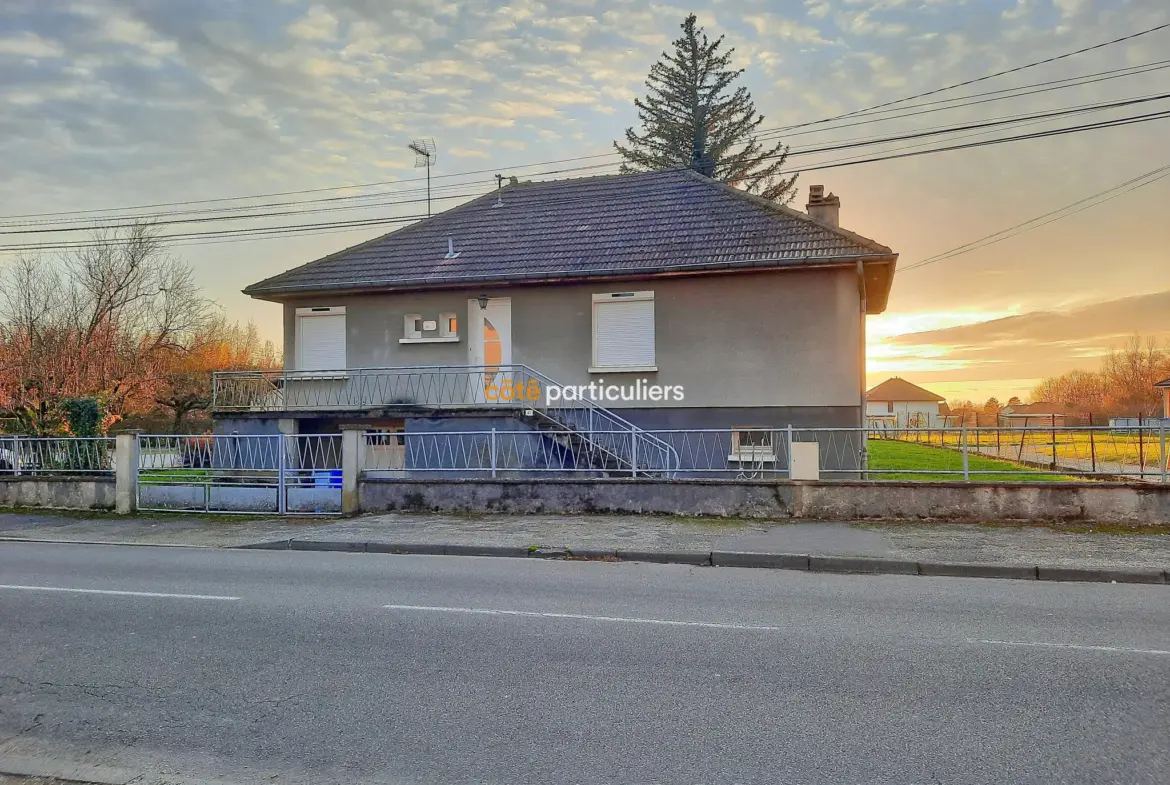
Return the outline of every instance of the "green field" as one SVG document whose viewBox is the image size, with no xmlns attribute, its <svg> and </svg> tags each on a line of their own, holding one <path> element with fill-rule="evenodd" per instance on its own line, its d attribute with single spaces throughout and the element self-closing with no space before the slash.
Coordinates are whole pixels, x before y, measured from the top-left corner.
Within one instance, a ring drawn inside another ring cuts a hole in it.
<svg viewBox="0 0 1170 785">
<path fill-rule="evenodd" d="M 887 480 L 939 481 L 962 480 L 962 475 L 945 475 L 923 474 L 922 471 L 962 471 L 962 455 L 956 450 L 927 446 L 895 440 L 869 439 L 867 447 L 869 469 L 874 470 L 884 470 L 890 472 L 870 475 L 870 479 Z M 1018 482 L 1025 481 L 1072 481 L 1078 478 L 1042 473 L 1037 469 L 1008 461 L 993 459 L 973 454 L 969 456 L 970 472 L 1025 472 L 1018 474 L 973 474 L 970 478 L 974 481 Z"/>
</svg>

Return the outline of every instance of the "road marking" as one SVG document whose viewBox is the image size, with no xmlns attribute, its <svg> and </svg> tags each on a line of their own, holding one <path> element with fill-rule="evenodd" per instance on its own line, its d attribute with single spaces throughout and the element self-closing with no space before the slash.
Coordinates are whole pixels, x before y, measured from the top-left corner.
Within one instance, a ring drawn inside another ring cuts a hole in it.
<svg viewBox="0 0 1170 785">
<path fill-rule="evenodd" d="M 1145 649 L 1137 648 L 1059 643 L 969 639 L 968 642 L 986 644 L 1012 646 L 1039 647 L 1106 652 L 1164 655 L 1170 655 L 1170 650 Z"/>
<path fill-rule="evenodd" d="M 385 609 L 411 611 L 528 617 L 642 624 L 736 630 L 769 631 L 782 631 L 782 627 L 754 625 L 626 617 L 615 617 L 579 614 L 541 612 L 531 612 L 511 610 L 459 607 L 425 606 L 391 604 L 383 606 Z"/>
<path fill-rule="evenodd" d="M 148 592 L 117 590 L 105 590 L 23 585 L 0 585 L 0 590 L 14 590 L 56 592 L 105 595 L 204 600 L 237 601 L 241 597 L 210 595 Z"/>
</svg>

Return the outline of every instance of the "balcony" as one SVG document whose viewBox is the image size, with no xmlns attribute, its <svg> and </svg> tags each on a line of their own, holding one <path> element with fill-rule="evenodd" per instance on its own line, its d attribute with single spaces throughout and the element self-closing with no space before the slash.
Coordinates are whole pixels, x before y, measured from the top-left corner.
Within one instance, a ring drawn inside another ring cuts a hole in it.
<svg viewBox="0 0 1170 785">
<path fill-rule="evenodd" d="M 239 371 L 217 372 L 213 375 L 212 408 L 215 412 L 279 413 L 284 412 L 348 412 L 391 409 L 542 408 L 548 403 L 546 390 L 555 383 L 524 365 L 498 366 L 424 366 L 385 368 L 359 368 L 325 371 Z"/>
<path fill-rule="evenodd" d="M 214 373 L 212 407 L 215 413 L 251 413 L 258 414 L 354 412 L 477 409 L 508 412 L 520 418 L 532 429 L 543 431 L 569 449 L 607 470 L 626 470 L 638 477 L 672 472 L 678 468 L 678 453 L 663 440 L 648 434 L 608 409 L 586 400 L 566 400 L 548 393 L 561 385 L 527 366 L 515 364 L 494 366 L 425 366 L 386 368 L 360 368 L 331 371 L 235 371 Z"/>
</svg>

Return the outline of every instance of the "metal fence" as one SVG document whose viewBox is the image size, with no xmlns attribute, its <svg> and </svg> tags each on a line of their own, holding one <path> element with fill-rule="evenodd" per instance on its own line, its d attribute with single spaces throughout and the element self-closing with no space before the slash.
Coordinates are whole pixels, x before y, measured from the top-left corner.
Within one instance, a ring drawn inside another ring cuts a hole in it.
<svg viewBox="0 0 1170 785">
<path fill-rule="evenodd" d="M 0 475 L 25 476 L 50 475 L 113 475 L 115 438 L 0 436 Z"/>
<path fill-rule="evenodd" d="M 139 508 L 145 510 L 223 512 L 326 513 L 340 511 L 341 465 L 341 436 L 335 434 L 303 435 L 202 435 L 198 436 L 144 435 L 138 438 L 139 466 L 137 489 Z"/>
<path fill-rule="evenodd" d="M 471 430 L 447 432 L 366 433 L 362 468 L 372 476 L 395 477 L 438 475 L 459 476 L 565 476 L 757 479 L 790 479 L 792 444 L 816 443 L 817 474 L 825 479 L 1019 481 L 1034 479 L 1115 479 L 1167 482 L 1169 428 L 1162 426 L 1123 429 L 1102 426 L 1078 428 L 799 428 L 690 429 L 648 430 L 641 433 L 668 447 L 673 457 L 671 470 L 647 472 L 637 463 L 614 463 L 593 439 L 619 438 L 624 432 L 578 432 L 570 430 Z"/>
</svg>

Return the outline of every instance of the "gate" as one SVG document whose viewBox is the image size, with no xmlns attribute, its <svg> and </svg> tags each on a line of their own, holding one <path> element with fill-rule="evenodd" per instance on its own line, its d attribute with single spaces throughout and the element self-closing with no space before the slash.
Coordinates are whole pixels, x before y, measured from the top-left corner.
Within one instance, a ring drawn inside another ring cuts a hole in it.
<svg viewBox="0 0 1170 785">
<path fill-rule="evenodd" d="M 136 492 L 139 510 L 219 513 L 334 514 L 341 512 L 341 435 L 234 435 L 186 436 L 157 435 L 139 436 L 139 468 Z"/>
</svg>

